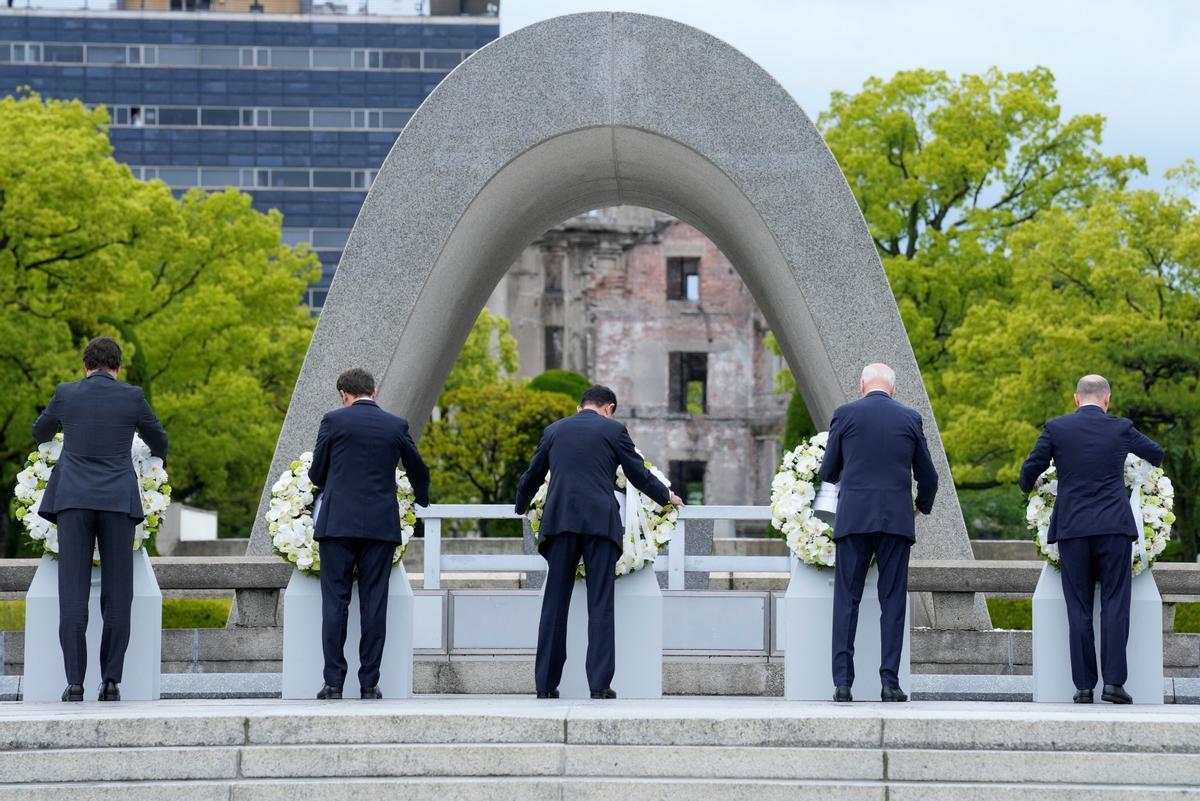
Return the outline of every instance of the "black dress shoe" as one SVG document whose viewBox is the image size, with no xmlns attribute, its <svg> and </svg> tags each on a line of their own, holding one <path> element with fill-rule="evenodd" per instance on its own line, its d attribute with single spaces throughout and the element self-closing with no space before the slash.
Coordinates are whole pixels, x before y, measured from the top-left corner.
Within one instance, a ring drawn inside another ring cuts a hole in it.
<svg viewBox="0 0 1200 801">
<path fill-rule="evenodd" d="M 1087 689 L 1079 689 L 1074 695 L 1073 702 L 1077 704 L 1093 704 L 1093 690 L 1089 688 Z"/>
<path fill-rule="evenodd" d="M 341 700 L 343 696 L 341 688 L 335 688 L 325 684 L 318 693 L 317 696 L 317 700 Z"/>
<path fill-rule="evenodd" d="M 850 702 L 853 700 L 850 686 L 846 685 L 837 685 L 832 699 L 836 702 Z"/>
<path fill-rule="evenodd" d="M 84 689 L 82 685 L 78 684 L 70 684 L 63 692 L 61 700 L 64 702 L 82 702 L 84 699 Z"/>
<path fill-rule="evenodd" d="M 1132 697 L 1127 693 L 1122 685 L 1104 684 L 1101 698 L 1105 701 L 1116 704 L 1131 704 L 1133 701 Z"/>
<path fill-rule="evenodd" d="M 608 700 L 615 699 L 618 695 L 610 688 L 606 688 L 601 690 L 592 690 L 589 696 L 593 699 L 600 700 Z"/>
<path fill-rule="evenodd" d="M 111 680 L 105 680 L 99 688 L 98 701 L 111 702 L 121 701 L 121 698 L 118 683 Z"/>
<path fill-rule="evenodd" d="M 901 688 L 885 686 L 881 690 L 881 701 L 886 702 L 908 702 L 908 697 Z"/>
<path fill-rule="evenodd" d="M 540 691 L 536 693 L 538 699 L 558 699 L 560 695 L 559 691 L 556 689 L 543 692 Z"/>
<path fill-rule="evenodd" d="M 378 686 L 360 689 L 360 693 L 361 699 L 370 700 L 381 700 L 383 697 L 382 693 Z"/>
</svg>

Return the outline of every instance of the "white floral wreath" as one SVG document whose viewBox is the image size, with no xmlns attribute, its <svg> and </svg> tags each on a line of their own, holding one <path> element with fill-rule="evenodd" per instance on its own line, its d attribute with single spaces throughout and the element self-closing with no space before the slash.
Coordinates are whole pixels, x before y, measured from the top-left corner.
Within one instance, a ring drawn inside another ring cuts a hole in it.
<svg viewBox="0 0 1200 801">
<path fill-rule="evenodd" d="M 669 542 L 678 518 L 678 511 L 673 504 L 661 506 L 644 494 L 635 490 L 634 494 L 639 502 L 639 525 L 627 526 L 623 538 L 622 553 L 616 564 L 615 576 L 619 577 L 653 565 L 660 550 Z M 538 535 L 550 484 L 550 474 L 546 478 L 531 502 L 526 514 L 536 540 Z M 625 493 L 628 489 L 628 482 L 622 467 L 618 466 L 615 476 L 615 487 Z M 648 471 L 669 488 L 671 483 L 666 476 L 647 459 L 644 464 Z M 576 571 L 577 578 L 583 578 L 586 574 L 581 564 Z M 626 507 L 626 515 L 631 512 Z"/>
<path fill-rule="evenodd" d="M 828 431 L 818 433 L 802 442 L 794 449 L 784 454 L 781 465 L 772 482 L 771 493 L 772 524 L 785 538 L 791 552 L 804 563 L 821 568 L 834 567 L 836 550 L 831 526 L 813 513 L 813 502 L 816 496 L 817 475 L 824 458 L 828 435 Z"/>
<path fill-rule="evenodd" d="M 296 566 L 301 573 L 316 577 L 320 571 L 319 545 L 314 539 L 313 504 L 316 490 L 307 475 L 314 455 L 309 451 L 301 454 L 297 460 L 293 461 L 271 488 L 271 500 L 267 516 L 272 542 L 273 552 Z M 393 567 L 399 564 L 415 529 L 415 494 L 404 470 L 396 469 L 397 497 L 402 524 L 402 543 L 396 547 L 392 562 Z"/>
<path fill-rule="evenodd" d="M 57 557 L 59 551 L 57 526 L 38 514 L 45 489 L 62 450 L 64 435 L 60 432 L 51 440 L 41 444 L 29 455 L 22 471 L 18 473 L 14 492 L 16 503 L 15 515 L 33 541 L 41 543 L 44 553 Z M 134 551 L 151 542 L 161 526 L 163 515 L 171 501 L 171 489 L 162 460 L 152 455 L 149 447 L 135 433 L 131 449 L 131 456 L 140 491 L 144 520 L 135 530 L 133 546 Z"/>
<path fill-rule="evenodd" d="M 1140 525 L 1139 545 L 1133 549 L 1132 573 L 1137 575 L 1153 565 L 1168 543 L 1172 526 L 1176 518 L 1173 512 L 1174 490 L 1172 483 L 1161 468 L 1157 468 L 1133 454 L 1128 454 L 1125 461 L 1124 480 L 1131 493 L 1131 504 Z M 1052 462 L 1050 467 L 1038 477 L 1029 498 L 1026 510 L 1027 527 L 1036 532 L 1035 537 L 1040 555 L 1056 569 L 1060 568 L 1059 549 L 1057 543 L 1048 543 L 1048 530 L 1058 491 L 1058 481 L 1055 467 Z"/>
</svg>

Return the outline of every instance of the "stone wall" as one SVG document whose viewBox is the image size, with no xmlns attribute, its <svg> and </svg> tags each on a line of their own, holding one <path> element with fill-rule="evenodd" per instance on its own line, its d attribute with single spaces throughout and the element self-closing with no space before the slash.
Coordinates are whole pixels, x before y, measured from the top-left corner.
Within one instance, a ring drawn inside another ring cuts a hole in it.
<svg viewBox="0 0 1200 801">
<path fill-rule="evenodd" d="M 508 318 L 519 346 L 522 374 L 531 377 L 553 366 L 573 370 L 614 388 L 620 400 L 619 415 L 649 458 L 667 472 L 671 462 L 704 462 L 705 504 L 763 504 L 769 501 L 769 484 L 778 464 L 787 398 L 773 393 L 774 377 L 784 363 L 762 344 L 768 329 L 746 286 L 727 257 L 696 228 L 649 210 L 620 207 L 600 210 L 556 226 L 526 249 L 491 295 L 489 309 Z M 679 387 L 672 388 L 671 353 L 703 354 L 707 372 L 705 409 L 700 415 L 679 409 Z M 668 258 L 698 259 L 699 300 L 668 298 Z"/>
</svg>

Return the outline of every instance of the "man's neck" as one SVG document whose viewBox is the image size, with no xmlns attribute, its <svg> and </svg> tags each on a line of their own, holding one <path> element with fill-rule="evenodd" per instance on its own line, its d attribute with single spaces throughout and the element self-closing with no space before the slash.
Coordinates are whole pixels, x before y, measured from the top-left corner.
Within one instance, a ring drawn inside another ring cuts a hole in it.
<svg viewBox="0 0 1200 801">
<path fill-rule="evenodd" d="M 1104 412 L 1108 411 L 1100 403 L 1092 401 L 1087 401 L 1085 402 L 1081 402 L 1078 407 L 1080 409 L 1087 407 L 1094 407 Z"/>
</svg>

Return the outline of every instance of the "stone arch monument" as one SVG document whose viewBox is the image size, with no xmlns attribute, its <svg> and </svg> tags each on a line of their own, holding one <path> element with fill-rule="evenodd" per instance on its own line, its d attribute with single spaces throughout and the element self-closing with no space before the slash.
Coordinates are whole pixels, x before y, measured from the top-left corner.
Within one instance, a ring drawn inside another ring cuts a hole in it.
<svg viewBox="0 0 1200 801">
<path fill-rule="evenodd" d="M 312 447 L 320 417 L 336 404 L 335 377 L 348 366 L 364 366 L 380 378 L 380 403 L 419 425 L 426 419 L 478 311 L 524 246 L 558 222 L 593 208 L 627 203 L 666 211 L 705 232 L 736 266 L 779 341 L 815 422 L 826 426 L 836 406 L 856 396 L 861 366 L 879 359 L 897 369 L 900 399 L 921 411 L 942 486 L 933 515 L 922 522 L 915 554 L 924 558 L 971 558 L 971 550 L 936 425 L 913 353 L 863 217 L 840 169 L 811 120 L 776 81 L 746 56 L 714 37 L 670 20 L 628 13 L 586 13 L 555 18 L 514 32 L 479 50 L 446 77 L 410 120 L 382 166 L 353 228 L 303 365 L 276 449 L 270 476 L 277 476 L 297 454 Z M 268 493 L 265 489 L 249 552 L 270 553 L 264 515 Z"/>
</svg>

